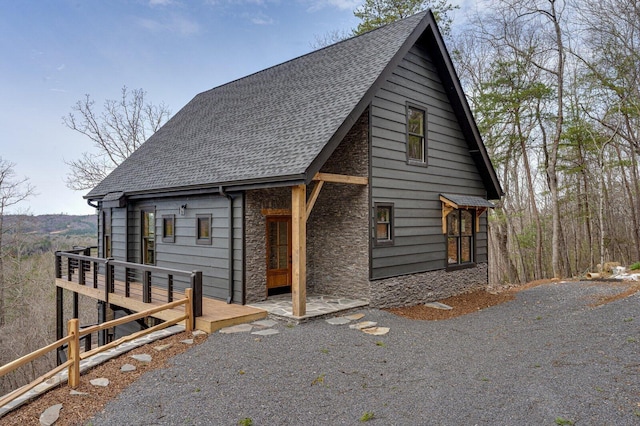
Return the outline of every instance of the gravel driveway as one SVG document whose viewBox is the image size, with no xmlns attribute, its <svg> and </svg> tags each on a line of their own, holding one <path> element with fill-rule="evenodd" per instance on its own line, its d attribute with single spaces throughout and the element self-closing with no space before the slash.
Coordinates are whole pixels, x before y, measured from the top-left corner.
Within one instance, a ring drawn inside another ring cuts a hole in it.
<svg viewBox="0 0 640 426">
<path fill-rule="evenodd" d="M 368 425 L 545 425 L 564 424 L 587 425 L 640 425 L 640 293 L 596 308 L 587 306 L 599 296 L 621 291 L 604 283 L 566 283 L 545 285 L 521 291 L 514 301 L 446 321 L 421 321 L 405 319 L 383 311 L 364 309 L 365 318 L 392 329 L 386 336 L 371 336 L 343 325 L 331 325 L 322 319 L 292 327 L 280 322 L 275 328 L 280 334 L 260 337 L 247 333 L 211 335 L 206 342 L 174 358 L 172 367 L 148 373 L 112 401 L 91 425 L 356 425 L 373 416 Z"/>
</svg>

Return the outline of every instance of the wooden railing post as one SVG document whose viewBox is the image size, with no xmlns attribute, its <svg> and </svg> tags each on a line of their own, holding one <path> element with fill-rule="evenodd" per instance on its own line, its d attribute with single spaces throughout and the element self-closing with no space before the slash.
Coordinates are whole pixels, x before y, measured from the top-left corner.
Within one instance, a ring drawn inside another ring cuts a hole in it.
<svg viewBox="0 0 640 426">
<path fill-rule="evenodd" d="M 194 317 L 202 316 L 202 271 L 193 271 L 191 275 L 191 287 L 193 291 L 192 297 L 193 299 L 192 303 L 193 305 L 192 312 Z"/>
<path fill-rule="evenodd" d="M 68 367 L 68 382 L 70 387 L 74 389 L 79 385 L 80 373 L 79 328 L 79 320 L 75 318 L 68 321 L 68 334 L 73 338 L 69 341 L 68 352 L 68 359 L 74 362 Z"/>
<path fill-rule="evenodd" d="M 193 300 L 192 289 L 188 288 L 185 291 L 185 297 L 187 301 L 184 307 L 187 318 L 185 320 L 185 330 L 190 333 L 195 327 L 195 318 L 193 314 L 192 303 Z"/>
</svg>

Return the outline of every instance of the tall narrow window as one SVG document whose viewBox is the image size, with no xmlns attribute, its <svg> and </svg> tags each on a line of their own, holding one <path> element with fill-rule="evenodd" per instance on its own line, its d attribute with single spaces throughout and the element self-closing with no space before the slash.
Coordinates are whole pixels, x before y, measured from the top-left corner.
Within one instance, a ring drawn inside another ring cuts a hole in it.
<svg viewBox="0 0 640 426">
<path fill-rule="evenodd" d="M 141 224 L 142 228 L 141 232 L 142 238 L 142 264 L 153 265 L 155 264 L 155 211 L 151 209 L 148 210 L 143 210 L 142 213 Z"/>
<path fill-rule="evenodd" d="M 460 210 L 456 209 L 447 214 L 447 253 L 448 265 L 452 266 L 462 264 L 472 263 L 474 260 L 474 226 L 475 210 Z"/>
<path fill-rule="evenodd" d="M 162 215 L 162 232 L 163 230 L 162 238 L 162 242 L 167 242 L 171 243 L 175 242 L 175 215 Z"/>
<path fill-rule="evenodd" d="M 388 245 L 393 244 L 393 204 L 380 204 L 376 203 L 375 208 L 375 241 L 376 245 Z"/>
<path fill-rule="evenodd" d="M 205 244 L 207 245 L 212 243 L 211 232 L 211 215 L 204 215 L 200 214 L 196 216 L 196 244 Z"/>
<path fill-rule="evenodd" d="M 407 106 L 407 158 L 410 163 L 417 163 L 426 164 L 426 137 L 425 139 L 426 129 L 425 122 L 426 116 L 425 111 L 412 106 Z"/>
<path fill-rule="evenodd" d="M 111 213 L 110 209 L 102 211 L 103 229 L 103 258 L 110 258 L 112 255 L 112 241 L 111 218 Z"/>
</svg>

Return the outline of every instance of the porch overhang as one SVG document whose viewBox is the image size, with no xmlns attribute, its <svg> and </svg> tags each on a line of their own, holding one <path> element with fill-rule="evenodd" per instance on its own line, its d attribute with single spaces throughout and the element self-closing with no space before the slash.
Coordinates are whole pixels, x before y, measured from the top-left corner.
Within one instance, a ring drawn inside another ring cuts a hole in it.
<svg viewBox="0 0 640 426">
<path fill-rule="evenodd" d="M 488 208 L 495 208 L 495 205 L 489 201 L 481 197 L 475 196 L 451 194 L 440 194 L 440 199 L 442 203 L 442 233 L 446 235 L 447 229 L 447 217 L 453 210 L 460 209 L 475 210 L 476 212 L 476 232 L 479 232 L 479 220 L 477 220 Z"/>
<path fill-rule="evenodd" d="M 324 173 L 317 173 L 312 180 L 317 182 L 307 200 L 307 189 L 305 184 L 292 186 L 291 214 L 292 222 L 292 309 L 294 317 L 303 317 L 306 313 L 306 229 L 307 221 L 317 200 L 321 190 L 326 182 L 345 184 L 368 185 L 368 177 L 363 177 Z"/>
</svg>

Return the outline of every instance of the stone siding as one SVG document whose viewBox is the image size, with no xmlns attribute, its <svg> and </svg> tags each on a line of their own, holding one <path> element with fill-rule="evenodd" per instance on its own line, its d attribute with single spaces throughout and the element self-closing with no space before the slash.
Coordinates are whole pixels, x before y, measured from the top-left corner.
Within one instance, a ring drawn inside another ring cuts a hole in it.
<svg viewBox="0 0 640 426">
<path fill-rule="evenodd" d="M 370 306 L 378 308 L 410 306 L 440 300 L 455 295 L 486 287 L 488 283 L 488 273 L 487 263 L 482 263 L 473 268 L 462 269 L 448 272 L 444 269 L 409 275 L 371 281 L 371 293 Z"/>
<path fill-rule="evenodd" d="M 368 228 L 369 219 L 368 208 L 368 186 L 325 183 L 307 223 L 307 293 L 355 297 L 369 300 Z M 266 300 L 266 223 L 261 209 L 291 209 L 291 191 L 290 187 L 245 191 L 245 290 L 246 304 Z M 360 176 L 368 176 L 369 160 L 368 145 L 368 109 L 358 120 L 322 168 L 321 172 Z M 310 194 L 315 182 L 307 187 Z"/>
<path fill-rule="evenodd" d="M 308 279 L 316 293 L 365 299 L 369 300 L 369 234 L 368 230 L 369 216 L 368 210 L 369 200 L 368 185 L 325 183 L 308 221 L 307 259 Z M 369 115 L 367 110 L 361 116 L 322 168 L 320 172 L 367 177 L 369 169 L 369 143 L 368 139 Z"/>
<path fill-rule="evenodd" d="M 245 245 L 244 249 L 245 257 L 245 296 L 246 304 L 266 300 L 266 218 L 261 214 L 261 209 L 291 209 L 291 190 L 289 186 L 279 188 L 271 188 L 260 190 L 245 191 Z"/>
</svg>

